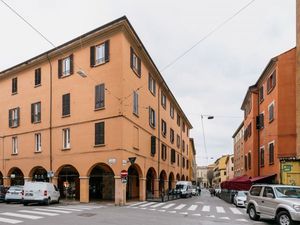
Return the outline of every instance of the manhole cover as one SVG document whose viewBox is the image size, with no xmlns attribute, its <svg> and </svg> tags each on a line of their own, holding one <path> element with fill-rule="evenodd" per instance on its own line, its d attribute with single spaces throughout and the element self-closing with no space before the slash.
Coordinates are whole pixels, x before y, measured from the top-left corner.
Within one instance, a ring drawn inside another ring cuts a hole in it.
<svg viewBox="0 0 300 225">
<path fill-rule="evenodd" d="M 82 214 L 78 214 L 78 216 L 85 217 L 91 217 L 97 215 L 93 213 L 80 213 Z"/>
</svg>

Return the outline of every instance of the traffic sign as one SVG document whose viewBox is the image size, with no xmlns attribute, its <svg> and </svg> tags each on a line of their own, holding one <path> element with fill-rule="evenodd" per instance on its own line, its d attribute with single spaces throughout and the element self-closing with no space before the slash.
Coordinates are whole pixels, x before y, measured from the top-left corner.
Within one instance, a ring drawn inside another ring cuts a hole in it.
<svg viewBox="0 0 300 225">
<path fill-rule="evenodd" d="M 128 171 L 124 170 L 122 170 L 121 173 L 121 178 L 129 176 L 128 175 Z"/>
</svg>

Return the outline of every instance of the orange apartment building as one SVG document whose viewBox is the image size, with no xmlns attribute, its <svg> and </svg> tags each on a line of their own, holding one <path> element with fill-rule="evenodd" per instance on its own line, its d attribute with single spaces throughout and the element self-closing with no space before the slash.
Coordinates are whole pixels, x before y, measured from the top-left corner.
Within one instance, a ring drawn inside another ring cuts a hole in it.
<svg viewBox="0 0 300 225">
<path fill-rule="evenodd" d="M 62 198 L 74 198 L 84 202 L 95 200 L 114 200 L 116 205 L 123 205 L 128 198 L 144 200 L 148 197 L 159 195 L 161 191 L 173 188 L 177 180 L 189 180 L 189 142 L 189 132 L 192 127 L 141 41 L 126 17 L 122 17 L 46 52 L 6 70 L 0 72 L 0 182 L 7 186 L 15 184 L 23 184 L 25 180 L 50 181 L 58 185 Z M 120 174 L 122 170 L 128 171 L 127 185 L 121 181 Z M 131 164 L 128 159 L 136 156 L 136 161 Z"/>
<path fill-rule="evenodd" d="M 300 174 L 297 168 L 299 164 L 299 160 L 297 160 L 296 141 L 296 48 L 294 48 L 273 58 L 270 61 L 258 80 L 255 85 L 249 87 L 242 106 L 245 115 L 244 122 L 244 174 L 253 178 L 261 176 L 266 176 L 265 181 L 278 183 L 295 184 L 300 184 Z"/>
<path fill-rule="evenodd" d="M 236 177 L 244 175 L 244 124 L 243 121 L 235 132 L 232 137 L 233 138 L 234 152 L 234 177 Z"/>
</svg>

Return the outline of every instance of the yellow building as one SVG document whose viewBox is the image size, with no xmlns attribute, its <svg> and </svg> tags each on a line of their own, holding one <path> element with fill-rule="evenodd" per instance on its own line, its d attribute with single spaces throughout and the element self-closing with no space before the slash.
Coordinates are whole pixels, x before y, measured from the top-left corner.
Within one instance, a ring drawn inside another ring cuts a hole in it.
<svg viewBox="0 0 300 225">
<path fill-rule="evenodd" d="M 188 155 L 189 153 L 189 161 L 191 164 L 189 168 L 189 174 L 190 180 L 194 183 L 198 182 L 197 181 L 197 170 L 196 155 L 196 151 L 194 143 L 194 139 L 192 138 L 190 138 L 189 143 L 190 149 Z"/>
<path fill-rule="evenodd" d="M 219 158 L 215 161 L 214 173 L 213 186 L 218 187 L 220 186 L 221 182 L 226 181 L 227 178 L 226 163 L 228 160 L 229 155 L 225 155 Z"/>
</svg>

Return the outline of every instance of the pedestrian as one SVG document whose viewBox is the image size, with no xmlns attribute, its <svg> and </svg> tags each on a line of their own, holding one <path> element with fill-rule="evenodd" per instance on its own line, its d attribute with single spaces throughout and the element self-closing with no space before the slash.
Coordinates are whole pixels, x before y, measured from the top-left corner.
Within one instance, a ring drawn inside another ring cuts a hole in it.
<svg viewBox="0 0 300 225">
<path fill-rule="evenodd" d="M 198 190 L 198 194 L 200 197 L 201 193 L 201 187 L 197 187 L 199 188 Z"/>
</svg>

